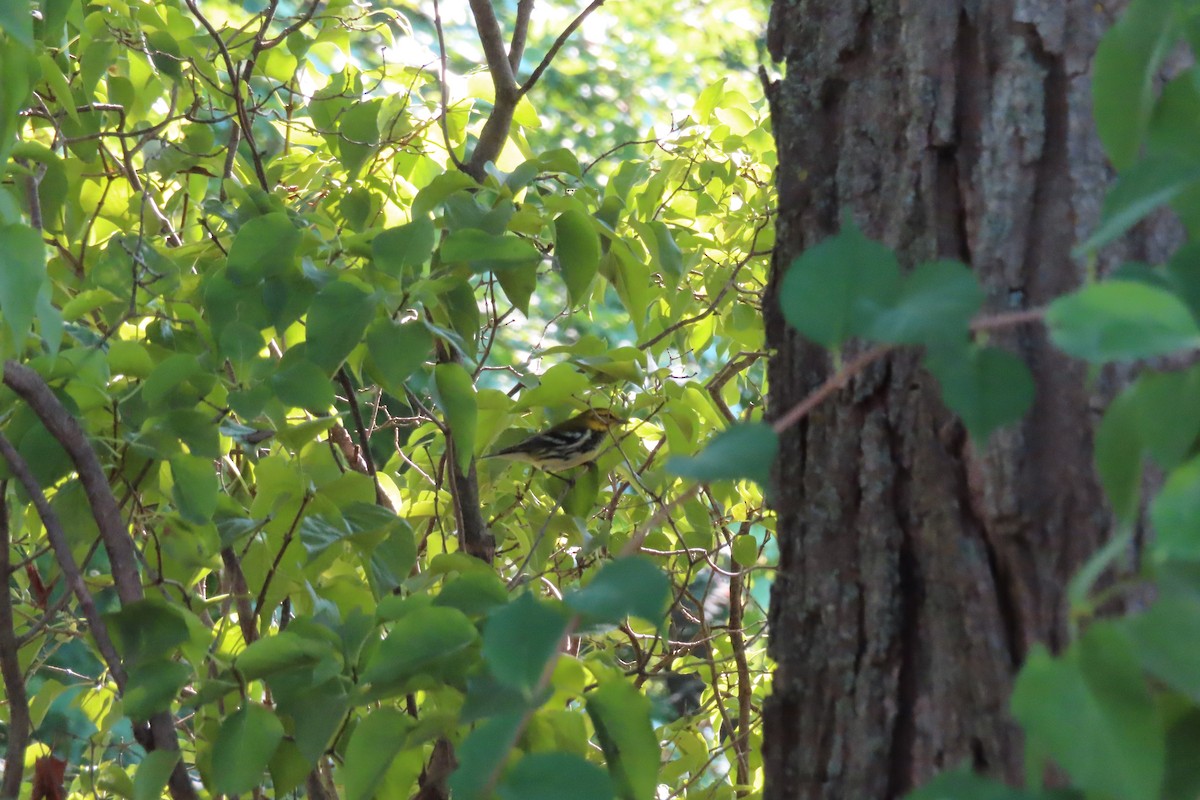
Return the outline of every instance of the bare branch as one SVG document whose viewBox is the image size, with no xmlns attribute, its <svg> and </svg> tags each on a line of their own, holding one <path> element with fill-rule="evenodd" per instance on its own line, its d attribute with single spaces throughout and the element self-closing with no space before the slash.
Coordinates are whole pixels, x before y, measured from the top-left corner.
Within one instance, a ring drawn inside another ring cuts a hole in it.
<svg viewBox="0 0 1200 800">
<path fill-rule="evenodd" d="M 591 13 L 603 5 L 606 0 L 593 0 L 564 30 L 557 38 L 545 56 L 530 76 L 521 86 L 518 95 L 523 96 L 534 86 L 573 33 Z"/>
<path fill-rule="evenodd" d="M 515 76 L 519 69 L 526 44 L 529 24 L 534 6 L 534 0 L 519 0 L 514 30 L 509 49 L 508 59 L 512 70 Z"/>
</svg>

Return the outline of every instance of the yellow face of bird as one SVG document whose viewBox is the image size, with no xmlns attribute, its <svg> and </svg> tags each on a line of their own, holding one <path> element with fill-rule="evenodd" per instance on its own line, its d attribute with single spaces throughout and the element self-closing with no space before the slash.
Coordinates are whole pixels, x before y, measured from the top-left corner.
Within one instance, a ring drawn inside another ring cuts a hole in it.
<svg viewBox="0 0 1200 800">
<path fill-rule="evenodd" d="M 600 408 L 595 408 L 584 412 L 580 415 L 589 427 L 595 430 L 606 430 L 617 425 L 623 424 L 626 421 L 608 409 Z"/>
</svg>

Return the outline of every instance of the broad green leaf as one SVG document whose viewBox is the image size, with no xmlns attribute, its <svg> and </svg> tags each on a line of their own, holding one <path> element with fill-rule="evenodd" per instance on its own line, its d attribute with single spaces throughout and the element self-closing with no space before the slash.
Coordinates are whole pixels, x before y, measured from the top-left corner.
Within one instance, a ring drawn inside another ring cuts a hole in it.
<svg viewBox="0 0 1200 800">
<path fill-rule="evenodd" d="M 503 766 L 516 742 L 518 729 L 523 717 L 521 711 L 496 716 L 487 720 L 473 730 L 457 749 L 458 766 L 448 781 L 454 800 L 490 800 L 493 796 L 490 790 L 496 782 Z"/>
<path fill-rule="evenodd" d="M 1152 546 L 1159 558 L 1166 560 L 1179 559 L 1200 560 L 1200 528 L 1196 525 L 1200 517 L 1200 457 L 1196 457 L 1174 470 L 1168 477 L 1165 485 L 1151 504 L 1150 518 L 1155 530 L 1155 539 Z"/>
<path fill-rule="evenodd" d="M 241 226 L 230 245 L 227 263 L 227 276 L 236 284 L 247 285 L 269 276 L 280 275 L 290 267 L 302 235 L 287 215 L 281 212 L 275 212 L 250 219 Z"/>
<path fill-rule="evenodd" d="M 1099 227 L 1078 250 L 1084 253 L 1093 252 L 1112 242 L 1156 209 L 1170 202 L 1185 191 L 1200 182 L 1200 166 L 1192 161 L 1170 156 L 1158 156 L 1142 160 L 1121 173 L 1105 198 Z"/>
<path fill-rule="evenodd" d="M 489 615 L 483 632 L 482 655 L 491 672 L 498 680 L 529 697 L 547 670 L 547 665 L 557 655 L 567 623 L 567 617 L 560 609 L 539 601 L 527 592 L 514 601 L 495 610 Z"/>
<path fill-rule="evenodd" d="M 731 548 L 731 554 L 736 564 L 742 568 L 750 567 L 757 563 L 759 556 L 759 544 L 753 535 L 743 534 L 734 538 Z"/>
<path fill-rule="evenodd" d="M 601 253 L 600 239 L 592 220 L 586 213 L 571 209 L 562 214 L 554 221 L 555 239 L 555 255 L 562 271 L 562 275 L 568 291 L 568 301 L 572 306 L 580 303 L 585 297 L 598 269 Z"/>
<path fill-rule="evenodd" d="M 385 230 L 377 235 L 371 242 L 373 260 L 383 271 L 396 278 L 402 278 L 406 270 L 415 270 L 429 260 L 434 250 L 436 229 L 429 219 L 421 217 L 401 226 Z"/>
<path fill-rule="evenodd" d="M 338 142 L 340 159 L 344 168 L 351 178 L 355 178 L 363 166 L 372 155 L 379 141 L 378 116 L 382 102 L 382 98 L 352 104 L 340 117 Z"/>
<path fill-rule="evenodd" d="M 159 800 L 170 776 L 180 758 L 180 751 L 155 750 L 147 753 L 138 764 L 133 780 L 132 800 Z"/>
<path fill-rule="evenodd" d="M 278 399 L 289 406 L 301 408 L 318 413 L 327 412 L 334 402 L 334 391 L 327 372 L 307 359 L 300 357 L 289 359 L 290 351 L 281 363 L 279 369 L 271 375 L 269 382 Z"/>
<path fill-rule="evenodd" d="M 847 224 L 841 232 L 808 249 L 792 263 L 784 277 L 779 291 L 779 301 L 785 320 L 805 337 L 828 348 L 836 348 L 851 336 L 867 334 L 875 320 L 883 310 L 895 306 L 901 283 L 899 265 L 891 250 L 866 238 L 854 224 Z"/>
<path fill-rule="evenodd" d="M 111 372 L 115 375 L 121 374 L 139 378 L 145 378 L 154 370 L 154 364 L 146 347 L 141 342 L 122 340 L 114 340 L 109 343 L 107 358 Z"/>
<path fill-rule="evenodd" d="M 945 348 L 928 352 L 924 363 L 941 385 L 944 403 L 960 416 L 972 438 L 982 440 L 999 427 L 1017 421 L 1032 404 L 1035 388 L 1029 370 L 1019 358 L 1003 349 L 965 345 L 961 347 Z"/>
<path fill-rule="evenodd" d="M 1135 397 L 1127 391 L 1116 398 L 1109 406 L 1095 434 L 1094 450 L 1097 472 L 1114 513 L 1120 518 L 1128 522 L 1133 520 L 1139 511 L 1139 501 L 1142 479 L 1142 457 L 1143 445 L 1138 430 L 1138 409 Z"/>
<path fill-rule="evenodd" d="M 424 217 L 428 215 L 448 198 L 456 193 L 477 186 L 476 181 L 468 175 L 458 170 L 453 170 L 437 175 L 423 188 L 419 191 L 413 202 L 412 211 L 413 218 Z"/>
<path fill-rule="evenodd" d="M 232 794 L 247 792 L 264 783 L 269 762 L 284 735 L 283 725 L 272 711 L 256 703 L 248 703 L 222 721 L 213 746 L 212 759 L 212 790 L 219 793 Z"/>
<path fill-rule="evenodd" d="M 122 710 L 133 721 L 145 721 L 158 712 L 168 710 L 181 689 L 194 678 L 192 667 L 185 663 L 156 659 L 142 662 L 134 669 L 129 672 L 125 690 L 122 695 Z"/>
<path fill-rule="evenodd" d="M 105 615 L 107 627 L 128 667 L 146 660 L 158 660 L 189 640 L 190 634 L 185 612 L 180 608 L 162 599 L 152 597 L 126 604 L 116 612 Z"/>
<path fill-rule="evenodd" d="M 562 800 L 567 797 L 573 800 L 613 800 L 615 793 L 611 780 L 604 770 L 576 754 L 561 752 L 532 753 L 521 759 L 507 775 L 498 790 L 501 800 Z"/>
<path fill-rule="evenodd" d="M 346 749 L 344 766 L 339 772 L 346 789 L 345 800 L 371 800 L 396 756 L 404 746 L 408 734 L 414 723 L 413 719 L 394 706 L 381 706 L 370 711 L 354 730 Z"/>
<path fill-rule="evenodd" d="M 437 364 L 434 371 L 435 380 L 438 392 L 438 402 L 444 413 L 453 438 L 455 454 L 459 470 L 465 474 L 469 469 L 474 455 L 477 421 L 477 407 L 474 387 L 470 375 L 462 365 L 456 362 Z"/>
<path fill-rule="evenodd" d="M 1158 70 L 1180 32 L 1175 15 L 1174 4 L 1155 0 L 1136 0 L 1102 38 L 1095 55 L 1092 80 L 1093 104 L 1097 130 L 1111 161 L 1119 169 L 1124 170 L 1132 164 L 1141 149 L 1154 103 Z"/>
<path fill-rule="evenodd" d="M 1139 662 L 1153 676 L 1168 686 L 1191 697 L 1194 702 L 1200 699 L 1200 661 L 1196 657 L 1194 644 L 1200 634 L 1200 602 L 1195 595 L 1183 592 L 1170 592 L 1158 598 L 1148 610 L 1127 620 L 1125 627 L 1133 641 Z"/>
<path fill-rule="evenodd" d="M 399 325 L 388 319 L 381 319 L 374 323 L 366 336 L 368 352 L 368 369 L 389 393 L 399 397 L 403 396 L 405 381 L 431 357 L 433 350 L 433 338 L 428 328 L 418 320 Z"/>
<path fill-rule="evenodd" d="M 622 800 L 639 800 L 653 796 L 658 782 L 658 772 L 661 761 L 660 747 L 651 722 L 651 702 L 629 683 L 612 681 L 585 695 L 586 710 L 593 724 L 611 776 Z"/>
<path fill-rule="evenodd" d="M 531 263 L 527 265 L 510 267 L 495 272 L 494 274 L 500 284 L 505 296 L 512 305 L 528 317 L 530 300 L 537 285 L 538 263 Z"/>
<path fill-rule="evenodd" d="M 509 234 L 493 235 L 479 229 L 469 228 L 456 231 L 445 238 L 439 251 L 442 261 L 449 263 L 467 263 L 475 272 L 483 272 L 533 264 L 541 260 L 541 252 L 528 241 Z"/>
<path fill-rule="evenodd" d="M 1081 639 L 1062 658 L 1054 659 L 1039 645 L 1031 652 L 1017 680 L 1012 699 L 1012 711 L 1025 730 L 1035 751 L 1049 756 L 1069 774 L 1080 789 L 1124 800 L 1158 797 L 1164 770 L 1164 728 L 1159 712 L 1140 675 L 1131 641 L 1111 622 L 1092 623 Z"/>
<path fill-rule="evenodd" d="M 508 591 L 503 581 L 492 572 L 475 571 L 459 575 L 446 581 L 442 589 L 433 600 L 434 605 L 446 606 L 457 609 L 470 617 L 478 617 L 486 614 L 496 607 L 509 602 Z"/>
<path fill-rule="evenodd" d="M 949 772 L 944 772 L 918 790 L 906 795 L 906 800 L 1053 800 L 1059 793 L 1033 793 L 1008 787 L 991 779 L 976 775 L 967 769 L 962 768 Z M 1064 795 L 1061 800 L 1070 800 L 1070 796 Z"/>
<path fill-rule="evenodd" d="M 976 278 L 966 266 L 957 261 L 938 261 L 921 264 L 904 277 L 895 305 L 883 310 L 871 323 L 866 337 L 893 344 L 930 344 L 967 337 L 969 321 L 978 311 L 984 298 L 984 293 Z"/>
<path fill-rule="evenodd" d="M 1045 315 L 1053 343 L 1068 354 L 1093 362 L 1126 361 L 1161 356 L 1200 345 L 1200 329 L 1186 305 L 1173 293 L 1140 282 L 1122 281 L 1108 281 L 1087 286 L 1052 303 Z"/>
<path fill-rule="evenodd" d="M 672 457 L 666 464 L 667 472 L 686 478 L 702 481 L 750 479 L 766 487 L 770 482 L 770 472 L 778 452 L 778 436 L 767 423 L 743 423 L 734 426 L 719 434 L 698 455 L 691 457 Z"/>
<path fill-rule="evenodd" d="M 34 316 L 37 298 L 47 280 L 44 243 L 36 230 L 22 224 L 0 225 L 0 312 L 13 334 L 17 350 L 22 349 L 24 340 L 30 330 Z"/>
<path fill-rule="evenodd" d="M 34 46 L 33 29 L 33 16 L 30 0 L 7 0 L 0 4 L 0 31 L 2 31 L 23 47 L 32 50 Z"/>
<path fill-rule="evenodd" d="M 331 646 L 326 642 L 305 637 L 286 631 L 282 631 L 276 634 L 262 638 L 250 644 L 235 658 L 234 667 L 242 678 L 247 681 L 260 679 L 279 671 L 314 664 L 331 653 Z"/>
<path fill-rule="evenodd" d="M 1151 457 L 1165 470 L 1173 469 L 1191 453 L 1200 434 L 1200 405 L 1192 401 L 1200 395 L 1200 366 L 1177 372 L 1148 372 L 1140 376 L 1130 392 L 1136 407 L 1136 422 L 1139 439 Z"/>
<path fill-rule="evenodd" d="M 374 310 L 374 298 L 354 284 L 344 281 L 334 281 L 322 288 L 313 299 L 307 316 L 306 337 L 308 359 L 329 373 L 333 373 L 361 340 L 372 319 Z"/>
<path fill-rule="evenodd" d="M 445 607 L 426 607 L 415 610 L 396 621 L 362 673 L 362 680 L 380 691 L 387 691 L 391 688 L 400 689 L 409 679 L 422 674 L 438 676 L 454 664 L 463 669 L 468 665 L 467 653 L 478 643 L 479 636 L 475 627 L 466 616 L 456 609 Z"/>
<path fill-rule="evenodd" d="M 204 524 L 210 521 L 217 508 L 220 486 L 212 460 L 190 455 L 180 454 L 169 459 L 173 482 L 172 491 L 172 498 L 179 512 L 183 518 L 195 524 Z"/>
<path fill-rule="evenodd" d="M 670 598 L 670 582 L 662 570 L 645 557 L 631 556 L 614 560 L 604 565 L 587 586 L 566 596 L 565 601 L 568 606 L 583 616 L 586 622 L 616 624 L 624 621 L 627 616 L 636 616 L 656 625 L 661 624 Z"/>
</svg>

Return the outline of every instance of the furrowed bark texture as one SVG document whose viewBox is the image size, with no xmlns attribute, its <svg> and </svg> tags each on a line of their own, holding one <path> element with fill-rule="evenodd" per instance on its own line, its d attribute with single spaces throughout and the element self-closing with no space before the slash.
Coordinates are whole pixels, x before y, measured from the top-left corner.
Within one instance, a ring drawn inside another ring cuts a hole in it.
<svg viewBox="0 0 1200 800">
<path fill-rule="evenodd" d="M 1021 738 L 1006 710 L 1013 678 L 1031 643 L 1064 644 L 1066 629 L 1065 585 L 1078 566 L 1108 537 L 1110 524 L 1091 464 L 1091 438 L 1097 404 L 1088 394 L 1083 367 L 1053 352 L 1040 329 L 1032 326 L 991 336 L 1027 360 L 1038 386 L 1035 406 L 1022 423 L 975 444 L 941 404 L 935 382 L 919 368 L 919 354 L 898 352 L 875 365 L 784 437 L 777 471 L 780 560 L 771 606 L 771 653 L 778 666 L 763 725 L 768 798 L 896 798 L 941 770 L 967 762 L 993 775 L 1020 779 Z M 767 310 L 772 415 L 779 416 L 830 375 L 829 357 L 784 327 L 775 298 L 777 281 L 798 253 L 836 231 L 846 217 L 897 251 L 906 265 L 937 258 L 958 258 L 974 268 L 987 289 L 989 312 L 1040 307 L 1082 282 L 1084 268 L 1069 252 L 1095 225 L 1109 173 L 1092 126 L 1088 72 L 1097 41 L 1120 8 L 1077 0 L 775 0 L 767 43 L 787 75 L 768 89 L 779 156 L 778 242 Z M 1104 256 L 1102 267 L 1122 258 L 1159 259 L 1176 236 L 1173 225 L 1156 221 Z"/>
</svg>

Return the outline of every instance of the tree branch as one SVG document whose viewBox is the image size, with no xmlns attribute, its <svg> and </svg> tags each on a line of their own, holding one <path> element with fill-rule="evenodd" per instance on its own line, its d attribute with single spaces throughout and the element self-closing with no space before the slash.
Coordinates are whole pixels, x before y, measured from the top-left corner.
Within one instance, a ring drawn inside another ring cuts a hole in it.
<svg viewBox="0 0 1200 800">
<path fill-rule="evenodd" d="M 507 142 L 516 106 L 521 97 L 499 23 L 490 0 L 468 0 L 476 23 L 477 32 L 492 79 L 494 90 L 493 109 L 480 134 L 473 153 L 460 169 L 481 182 L 485 175 L 484 167 L 489 162 L 494 162 Z"/>
<path fill-rule="evenodd" d="M 518 94 L 522 96 L 529 92 L 537 82 L 556 56 L 559 51 L 574 32 L 590 14 L 604 4 L 606 0 L 593 0 L 564 30 L 557 38 L 545 56 L 527 80 L 520 86 Z"/>
<path fill-rule="evenodd" d="M 9 581 L 12 570 L 10 554 L 10 531 L 8 523 L 7 492 L 7 481 L 0 481 L 0 672 L 3 676 L 6 698 L 8 702 L 7 741 L 3 782 L 0 786 L 0 797 L 17 798 L 20 794 L 25 753 L 29 740 L 31 723 L 25 684 L 18 657 L 19 648 L 16 637 Z"/>
<path fill-rule="evenodd" d="M 14 361 L 6 361 L 3 370 L 3 382 L 27 403 L 50 433 L 66 450 L 78 473 L 110 561 L 115 587 L 123 605 L 142 599 L 143 594 L 134 547 L 102 467 L 77 420 L 69 413 L 37 372 Z"/>
<path fill-rule="evenodd" d="M 508 58 L 514 77 L 519 69 L 527 39 L 528 28 L 534 5 L 534 0 L 519 0 L 514 30 L 508 54 Z"/>
</svg>

